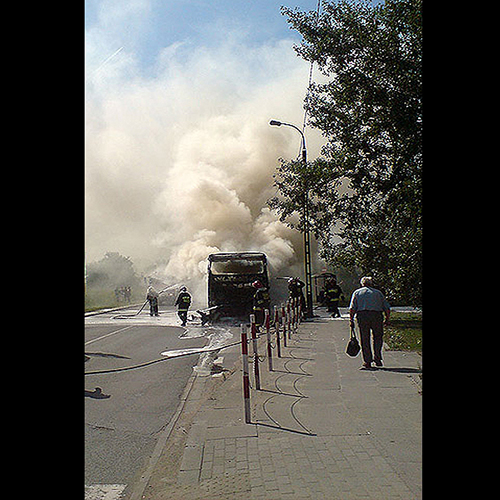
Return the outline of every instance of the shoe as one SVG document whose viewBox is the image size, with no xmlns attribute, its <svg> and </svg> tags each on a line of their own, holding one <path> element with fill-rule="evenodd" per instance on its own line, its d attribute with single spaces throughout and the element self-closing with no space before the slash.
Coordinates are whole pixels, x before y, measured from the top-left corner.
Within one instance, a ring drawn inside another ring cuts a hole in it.
<svg viewBox="0 0 500 500">
<path fill-rule="evenodd" d="M 371 363 L 363 363 L 362 368 L 361 366 L 360 370 L 371 370 L 371 368 L 372 370 Z"/>
<path fill-rule="evenodd" d="M 382 360 L 375 360 L 375 365 L 378 367 L 382 367 L 383 365 Z"/>
</svg>

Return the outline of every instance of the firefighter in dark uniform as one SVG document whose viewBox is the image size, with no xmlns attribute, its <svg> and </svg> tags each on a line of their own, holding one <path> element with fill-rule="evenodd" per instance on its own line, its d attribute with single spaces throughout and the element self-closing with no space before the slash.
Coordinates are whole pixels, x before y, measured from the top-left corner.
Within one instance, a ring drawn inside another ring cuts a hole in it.
<svg viewBox="0 0 500 500">
<path fill-rule="evenodd" d="M 253 300 L 253 312 L 255 315 L 256 326 L 261 326 L 264 321 L 264 310 L 266 309 L 270 310 L 270 297 L 269 290 L 259 281 L 257 280 L 252 283 L 252 286 L 256 289 Z"/>
<path fill-rule="evenodd" d="M 178 315 L 182 322 L 182 326 L 186 326 L 187 319 L 187 315 L 189 308 L 191 304 L 191 296 L 188 292 L 186 287 L 182 286 L 179 294 L 174 305 L 178 306 L 178 312 L 177 310 Z"/>
<path fill-rule="evenodd" d="M 288 286 L 290 298 L 299 298 L 302 314 L 304 314 L 306 310 L 306 304 L 304 295 L 302 290 L 305 285 L 298 277 L 288 279 Z"/>
<path fill-rule="evenodd" d="M 159 315 L 158 308 L 158 299 L 159 295 L 157 291 L 151 286 L 149 286 L 147 290 L 147 295 L 146 300 L 149 302 L 150 306 L 150 316 L 157 316 Z"/>
<path fill-rule="evenodd" d="M 336 276 L 334 276 L 326 282 L 325 287 L 325 300 L 327 307 L 327 311 L 334 313 L 330 316 L 334 317 L 342 317 L 338 308 L 340 299 L 344 300 L 343 292 L 340 286 L 336 282 Z"/>
</svg>

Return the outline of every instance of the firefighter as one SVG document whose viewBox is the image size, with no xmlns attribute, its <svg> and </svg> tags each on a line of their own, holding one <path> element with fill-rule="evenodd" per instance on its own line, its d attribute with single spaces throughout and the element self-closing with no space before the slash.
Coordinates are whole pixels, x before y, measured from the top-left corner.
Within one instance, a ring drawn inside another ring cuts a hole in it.
<svg viewBox="0 0 500 500">
<path fill-rule="evenodd" d="M 328 312 L 332 312 L 331 318 L 342 317 L 338 308 L 340 299 L 345 300 L 341 287 L 336 283 L 336 276 L 332 276 L 332 278 L 325 283 L 325 300 Z"/>
<path fill-rule="evenodd" d="M 302 290 L 305 285 L 298 277 L 288 279 L 288 286 L 290 298 L 299 298 L 302 315 L 306 312 L 306 308 L 305 298 Z"/>
<path fill-rule="evenodd" d="M 189 308 L 191 304 L 191 296 L 188 292 L 186 286 L 182 286 L 179 294 L 174 305 L 177 305 L 178 307 L 177 313 L 182 322 L 182 326 L 186 326 L 187 319 L 187 315 Z"/>
<path fill-rule="evenodd" d="M 154 288 L 153 286 L 149 286 L 147 290 L 147 295 L 146 300 L 149 302 L 150 306 L 150 316 L 159 316 L 158 307 L 158 298 L 159 294 L 158 293 Z"/>
<path fill-rule="evenodd" d="M 266 309 L 270 310 L 270 296 L 269 291 L 258 279 L 251 284 L 256 290 L 253 299 L 253 313 L 255 314 L 255 318 L 256 326 L 258 327 L 262 325 L 264 321 L 264 310 Z"/>
</svg>

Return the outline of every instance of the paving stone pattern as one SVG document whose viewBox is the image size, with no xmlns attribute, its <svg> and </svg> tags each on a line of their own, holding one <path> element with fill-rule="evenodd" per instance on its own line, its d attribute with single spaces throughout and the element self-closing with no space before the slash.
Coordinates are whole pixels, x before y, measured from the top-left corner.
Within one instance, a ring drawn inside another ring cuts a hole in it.
<svg viewBox="0 0 500 500">
<path fill-rule="evenodd" d="M 422 359 L 419 354 L 390 351 L 384 351 L 384 368 L 371 371 L 360 370 L 361 357 L 351 358 L 344 353 L 349 335 L 349 322 L 322 317 L 301 323 L 278 359 L 274 349 L 273 372 L 269 371 L 266 359 L 260 365 L 261 390 L 251 389 L 251 424 L 245 424 L 243 407 L 241 362 L 237 362 L 232 372 L 217 388 L 214 394 L 197 412 L 190 427 L 176 479 L 159 491 L 149 485 L 145 492 L 144 499 L 251 500 L 318 499 L 399 499 L 412 500 L 421 498 L 422 446 L 422 400 L 421 377 Z M 194 384 L 211 383 L 205 378 L 198 377 Z M 264 341 L 261 337 L 259 351 L 265 354 Z M 255 386 L 251 364 L 251 381 Z"/>
</svg>

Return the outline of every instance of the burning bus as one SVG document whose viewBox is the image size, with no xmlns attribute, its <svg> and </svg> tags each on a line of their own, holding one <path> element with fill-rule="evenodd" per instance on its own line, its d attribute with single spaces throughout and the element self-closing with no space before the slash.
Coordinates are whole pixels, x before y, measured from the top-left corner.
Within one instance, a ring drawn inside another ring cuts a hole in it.
<svg viewBox="0 0 500 500">
<path fill-rule="evenodd" d="M 265 287 L 269 287 L 268 266 L 266 254 L 258 252 L 227 252 L 225 253 L 216 253 L 208 255 L 208 307 L 217 307 L 217 317 L 247 317 L 252 312 L 253 298 L 255 291 L 251 284 L 258 279 Z"/>
</svg>

